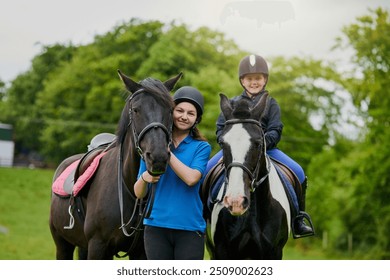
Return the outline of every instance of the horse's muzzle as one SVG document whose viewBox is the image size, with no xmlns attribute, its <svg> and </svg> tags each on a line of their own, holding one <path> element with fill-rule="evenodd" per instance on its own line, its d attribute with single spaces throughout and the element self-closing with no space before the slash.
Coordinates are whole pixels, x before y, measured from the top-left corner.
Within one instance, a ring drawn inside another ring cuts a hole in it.
<svg viewBox="0 0 390 280">
<path fill-rule="evenodd" d="M 224 205 L 229 211 L 233 216 L 238 216 L 242 215 L 248 210 L 249 206 L 249 201 L 247 197 L 245 196 L 239 196 L 235 198 L 229 196 L 225 196 L 223 200 L 223 203 Z"/>
<path fill-rule="evenodd" d="M 168 152 L 166 153 L 162 153 L 158 155 L 153 155 L 150 153 L 145 153 L 144 158 L 147 168 L 148 172 L 152 175 L 160 175 L 164 173 L 165 173 L 169 160 L 169 154 Z"/>
</svg>

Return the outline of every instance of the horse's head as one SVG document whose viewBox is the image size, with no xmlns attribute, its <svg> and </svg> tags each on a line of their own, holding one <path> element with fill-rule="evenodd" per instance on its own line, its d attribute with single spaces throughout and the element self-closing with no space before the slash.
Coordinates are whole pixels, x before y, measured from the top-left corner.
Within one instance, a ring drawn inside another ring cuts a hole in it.
<svg viewBox="0 0 390 280">
<path fill-rule="evenodd" d="M 220 107 L 226 121 L 222 134 L 221 141 L 223 152 L 223 158 L 226 169 L 226 176 L 225 185 L 226 191 L 223 200 L 224 206 L 229 210 L 232 215 L 242 215 L 247 211 L 250 205 L 250 195 L 257 185 L 261 183 L 259 177 L 263 162 L 265 150 L 264 134 L 260 122 L 262 114 L 265 110 L 267 96 L 267 92 L 254 107 L 250 108 L 248 101 L 242 99 L 233 105 L 225 95 L 220 94 Z"/>
<path fill-rule="evenodd" d="M 168 162 L 170 153 L 168 147 L 171 141 L 172 117 L 172 112 L 174 107 L 174 103 L 170 92 L 181 77 L 182 73 L 164 82 L 151 78 L 145 79 L 138 83 L 125 75 L 118 70 L 119 76 L 125 85 L 127 90 L 131 93 L 127 99 L 125 107 L 123 111 L 118 134 L 118 141 L 123 142 L 129 129 L 128 135 L 132 135 L 129 139 L 138 153 L 145 161 L 148 172 L 155 175 L 164 173 Z"/>
</svg>

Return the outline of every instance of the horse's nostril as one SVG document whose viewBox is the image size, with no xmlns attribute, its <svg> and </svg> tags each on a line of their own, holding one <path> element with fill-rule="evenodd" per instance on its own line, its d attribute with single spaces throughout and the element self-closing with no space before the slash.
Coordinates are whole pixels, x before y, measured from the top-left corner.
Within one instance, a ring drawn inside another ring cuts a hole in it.
<svg viewBox="0 0 390 280">
<path fill-rule="evenodd" d="M 243 198 L 242 205 L 243 209 L 245 209 L 249 207 L 249 200 L 245 195 Z"/>
</svg>

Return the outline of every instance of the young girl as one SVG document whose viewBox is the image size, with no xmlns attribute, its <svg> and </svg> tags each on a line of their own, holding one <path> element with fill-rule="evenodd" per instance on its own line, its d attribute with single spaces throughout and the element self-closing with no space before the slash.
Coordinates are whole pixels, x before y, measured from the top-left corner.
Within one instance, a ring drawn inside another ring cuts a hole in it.
<svg viewBox="0 0 390 280">
<path fill-rule="evenodd" d="M 169 164 L 165 173 L 160 176 L 153 176 L 146 171 L 145 163 L 141 160 L 141 164 L 139 172 L 139 178 L 134 186 L 136 197 L 141 198 L 145 197 L 148 191 L 148 183 L 156 183 L 154 203 L 152 208 L 150 217 L 144 219 L 145 228 L 144 233 L 145 247 L 147 258 L 154 260 L 188 260 L 192 259 L 202 260 L 204 255 L 204 237 L 206 226 L 203 216 L 203 208 L 199 193 L 200 181 L 204 174 L 211 151 L 211 147 L 200 133 L 196 125 L 200 123 L 203 112 L 204 102 L 203 95 L 195 88 L 186 86 L 177 90 L 173 97 L 176 105 L 173 111 L 173 123 L 171 153 Z"/>
</svg>

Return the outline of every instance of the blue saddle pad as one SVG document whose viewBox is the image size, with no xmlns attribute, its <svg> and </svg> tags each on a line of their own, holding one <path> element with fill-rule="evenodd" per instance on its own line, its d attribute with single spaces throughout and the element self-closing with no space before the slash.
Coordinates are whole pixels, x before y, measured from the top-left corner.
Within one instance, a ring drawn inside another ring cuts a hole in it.
<svg viewBox="0 0 390 280">
<path fill-rule="evenodd" d="M 281 180 L 286 192 L 288 198 L 290 203 L 290 206 L 294 207 L 295 211 L 292 211 L 292 214 L 296 214 L 299 213 L 299 206 L 297 196 L 293 187 L 290 182 L 283 173 L 280 169 L 275 163 L 274 166 Z"/>
</svg>

